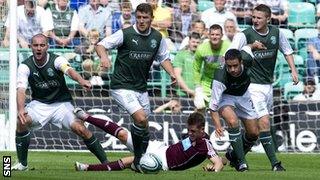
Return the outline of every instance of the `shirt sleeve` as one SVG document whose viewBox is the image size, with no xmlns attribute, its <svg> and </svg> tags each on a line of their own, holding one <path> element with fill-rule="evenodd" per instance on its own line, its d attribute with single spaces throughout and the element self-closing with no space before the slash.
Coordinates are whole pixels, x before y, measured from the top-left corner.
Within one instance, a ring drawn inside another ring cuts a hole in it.
<svg viewBox="0 0 320 180">
<path fill-rule="evenodd" d="M 230 49 L 236 49 L 241 50 L 243 46 L 247 45 L 247 41 L 245 36 L 243 32 L 240 32 L 236 34 L 229 48 Z"/>
<path fill-rule="evenodd" d="M 208 150 L 207 154 L 208 158 L 214 157 L 218 155 L 217 154 L 215 150 L 209 140 L 205 139 L 207 148 Z"/>
<path fill-rule="evenodd" d="M 107 49 L 112 49 L 120 46 L 121 44 L 122 46 L 123 40 L 123 32 L 122 30 L 118 30 L 118 31 L 109 36 L 104 38 L 103 40 L 98 43 L 98 45 L 102 45 L 103 46 Z"/>
<path fill-rule="evenodd" d="M 155 61 L 157 61 L 161 63 L 166 60 L 171 58 L 169 58 L 170 52 L 169 54 L 168 48 L 166 42 L 164 38 L 162 38 L 160 44 L 160 46 L 158 50 L 157 54 L 155 58 Z"/>
<path fill-rule="evenodd" d="M 18 72 L 17 77 L 17 88 L 22 88 L 27 89 L 28 85 L 28 79 L 30 72 L 29 68 L 28 66 L 24 64 L 20 64 L 17 71 Z"/>
<path fill-rule="evenodd" d="M 211 97 L 209 105 L 209 108 L 214 111 L 217 111 L 219 106 L 219 104 L 221 100 L 222 95 L 226 88 L 226 86 L 222 83 L 216 80 L 213 80 L 212 87 Z"/>
<path fill-rule="evenodd" d="M 283 32 L 279 31 L 279 48 L 282 53 L 286 55 L 294 54 L 293 53 L 293 51 L 288 40 L 285 36 Z"/>
<path fill-rule="evenodd" d="M 62 56 L 60 56 L 56 58 L 54 62 L 54 65 L 56 69 L 61 71 L 65 74 L 67 74 L 67 70 L 71 68 L 72 68 L 67 60 L 67 59 Z"/>
</svg>

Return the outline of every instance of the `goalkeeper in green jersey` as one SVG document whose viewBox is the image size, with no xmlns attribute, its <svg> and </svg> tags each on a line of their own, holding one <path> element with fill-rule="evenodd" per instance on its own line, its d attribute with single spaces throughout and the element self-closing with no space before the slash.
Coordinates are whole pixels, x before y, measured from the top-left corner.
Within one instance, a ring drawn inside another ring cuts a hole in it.
<svg viewBox="0 0 320 180">
<path fill-rule="evenodd" d="M 13 166 L 11 170 L 23 171 L 28 169 L 27 158 L 30 141 L 30 130 L 35 129 L 40 129 L 49 123 L 61 128 L 70 129 L 82 138 L 90 151 L 103 163 L 108 161 L 101 145 L 94 135 L 84 126 L 82 121 L 76 119 L 73 113 L 74 108 L 71 95 L 66 84 L 64 76 L 66 74 L 74 80 L 78 82 L 81 86 L 87 90 L 91 88 L 90 82 L 84 79 L 72 68 L 64 57 L 47 52 L 48 48 L 48 42 L 47 37 L 42 34 L 37 34 L 31 38 L 31 47 L 33 55 L 21 63 L 18 68 L 17 89 L 17 99 L 18 117 L 16 133 L 16 148 L 18 159 L 18 163 Z M 31 101 L 25 107 L 26 91 L 29 83 L 31 90 Z"/>
<path fill-rule="evenodd" d="M 223 35 L 223 31 L 220 25 L 215 24 L 210 27 L 209 32 L 209 41 L 204 42 L 199 45 L 195 53 L 195 59 L 193 63 L 194 76 L 195 84 L 195 94 L 194 101 L 195 107 L 199 110 L 204 110 L 208 102 L 211 95 L 211 84 L 214 77 L 214 72 L 218 69 L 222 67 L 224 63 L 224 55 L 226 51 L 229 47 L 230 43 L 228 40 L 222 40 Z"/>
<path fill-rule="evenodd" d="M 293 51 L 288 41 L 283 33 L 276 27 L 268 24 L 271 20 L 271 11 L 268 6 L 261 4 L 254 8 L 252 18 L 253 26 L 246 29 L 242 32 L 237 34 L 234 38 L 230 48 L 241 49 L 245 47 L 249 47 L 254 58 L 250 70 L 250 75 L 251 83 L 248 89 L 250 93 L 253 104 L 258 115 L 258 122 L 256 126 L 259 128 L 260 135 L 259 136 L 260 140 L 269 159 L 273 171 L 283 171 L 285 170 L 276 157 L 274 143 L 273 143 L 270 131 L 270 120 L 269 122 L 273 101 L 273 88 L 272 86 L 274 70 L 277 58 L 277 54 L 279 50 L 283 53 L 291 70 L 291 74 L 294 85 L 299 82 L 297 72 L 294 64 Z M 258 44 L 259 48 L 252 48 L 253 44 Z"/>
</svg>

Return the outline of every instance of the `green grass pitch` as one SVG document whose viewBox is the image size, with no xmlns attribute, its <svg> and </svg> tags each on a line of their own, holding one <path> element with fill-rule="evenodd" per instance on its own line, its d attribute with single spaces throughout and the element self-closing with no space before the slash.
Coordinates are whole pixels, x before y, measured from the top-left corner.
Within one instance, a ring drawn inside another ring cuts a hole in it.
<svg viewBox="0 0 320 180">
<path fill-rule="evenodd" d="M 142 174 L 136 173 L 128 169 L 123 171 L 105 172 L 79 172 L 75 171 L 74 166 L 75 161 L 94 163 L 98 163 L 93 155 L 89 153 L 71 152 L 35 152 L 31 151 L 28 158 L 29 164 L 29 171 L 25 172 L 12 172 L 12 178 L 0 178 L 7 179 L 31 180 L 42 179 L 46 180 L 55 179 L 61 179 L 78 180 L 82 179 L 89 180 L 107 179 L 112 180 L 127 179 L 134 180 L 139 179 L 157 180 L 155 179 L 164 180 L 168 179 L 177 180 L 184 180 L 189 179 L 196 180 L 200 179 L 225 180 L 276 180 L 276 179 L 283 180 L 306 180 L 311 179 L 313 180 L 320 179 L 320 154 L 289 154 L 281 153 L 277 155 L 287 170 L 286 172 L 272 172 L 269 163 L 265 154 L 249 153 L 247 157 L 250 170 L 247 172 L 236 172 L 233 168 L 226 166 L 222 172 L 218 173 L 208 172 L 204 172 L 202 168 L 208 161 L 194 168 L 184 171 L 168 171 L 166 172 L 162 171 L 158 174 Z M 123 153 L 107 153 L 109 160 L 114 160 L 129 154 Z M 11 154 L 13 163 L 16 159 L 16 156 L 14 152 L 0 152 L 2 156 Z M 222 156 L 224 153 L 220 153 Z"/>
</svg>

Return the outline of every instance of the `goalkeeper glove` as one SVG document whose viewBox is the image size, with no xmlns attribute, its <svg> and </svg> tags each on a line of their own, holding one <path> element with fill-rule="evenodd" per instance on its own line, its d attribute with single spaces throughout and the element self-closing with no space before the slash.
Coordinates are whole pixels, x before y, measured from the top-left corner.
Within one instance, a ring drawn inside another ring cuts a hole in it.
<svg viewBox="0 0 320 180">
<path fill-rule="evenodd" d="M 195 91 L 194 104 L 197 109 L 201 109 L 205 108 L 205 96 L 203 92 L 203 90 L 201 86 L 199 86 L 195 88 Z"/>
</svg>

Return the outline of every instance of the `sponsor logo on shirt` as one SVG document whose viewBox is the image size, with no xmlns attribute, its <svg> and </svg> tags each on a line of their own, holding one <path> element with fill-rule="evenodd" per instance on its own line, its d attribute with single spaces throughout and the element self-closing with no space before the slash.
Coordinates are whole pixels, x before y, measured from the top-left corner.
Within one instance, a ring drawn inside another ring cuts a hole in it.
<svg viewBox="0 0 320 180">
<path fill-rule="evenodd" d="M 141 60 L 148 60 L 152 58 L 152 53 L 148 52 L 134 51 L 130 51 L 129 53 L 129 57 L 130 59 Z"/>
</svg>

